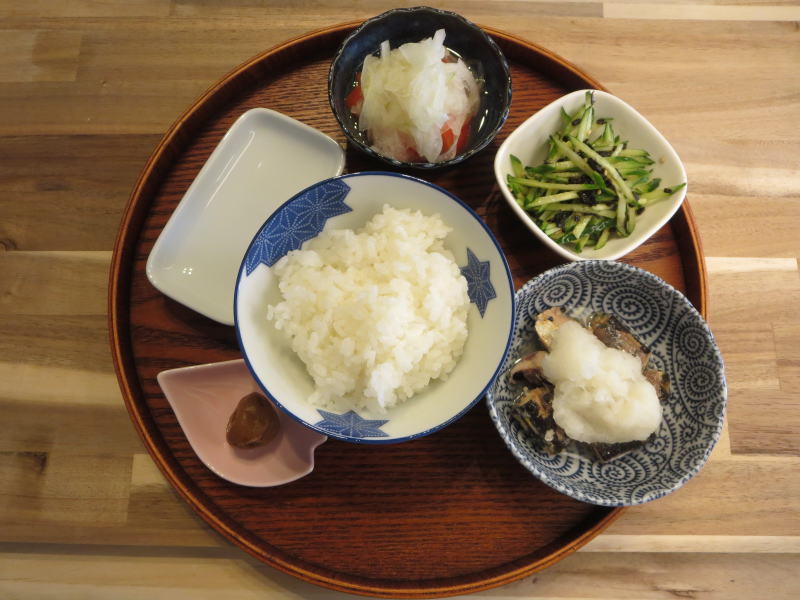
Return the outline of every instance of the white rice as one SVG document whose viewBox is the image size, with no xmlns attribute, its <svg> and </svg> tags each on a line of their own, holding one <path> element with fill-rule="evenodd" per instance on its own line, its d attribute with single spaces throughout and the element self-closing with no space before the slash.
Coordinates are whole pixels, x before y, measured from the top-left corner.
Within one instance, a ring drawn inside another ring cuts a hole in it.
<svg viewBox="0 0 800 600">
<path fill-rule="evenodd" d="M 434 379 L 446 379 L 461 355 L 467 338 L 467 315 L 469 304 L 466 282 L 450 251 L 444 248 L 444 239 L 451 230 L 438 215 L 426 216 L 417 211 L 395 209 L 387 205 L 360 230 L 327 230 L 285 256 L 274 267 L 283 301 L 268 307 L 267 317 L 290 338 L 292 348 L 305 364 L 316 388 L 309 401 L 318 406 L 337 409 L 358 408 L 381 412 L 421 391 Z"/>
</svg>

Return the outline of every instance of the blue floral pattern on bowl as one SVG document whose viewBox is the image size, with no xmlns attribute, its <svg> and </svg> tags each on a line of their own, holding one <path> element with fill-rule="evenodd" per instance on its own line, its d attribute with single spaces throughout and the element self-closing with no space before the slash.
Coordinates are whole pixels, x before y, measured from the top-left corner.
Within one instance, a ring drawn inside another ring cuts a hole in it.
<svg viewBox="0 0 800 600">
<path fill-rule="evenodd" d="M 319 414 L 324 418 L 316 423 L 316 427 L 348 437 L 353 438 L 384 437 L 388 436 L 385 432 L 381 431 L 381 427 L 386 424 L 389 420 L 367 419 L 363 418 L 352 410 L 342 414 L 338 414 L 318 409 Z"/>
<path fill-rule="evenodd" d="M 468 294 L 470 301 L 476 305 L 482 318 L 486 310 L 489 301 L 496 297 L 496 292 L 491 282 L 490 261 L 480 261 L 470 248 L 467 249 L 468 264 L 459 269 L 467 281 L 468 285 Z"/>
<path fill-rule="evenodd" d="M 581 501 L 606 506 L 637 505 L 659 498 L 681 487 L 703 467 L 720 434 L 724 419 L 727 392 L 722 357 L 704 320 L 683 295 L 658 277 L 633 266 L 609 261 L 583 261 L 554 268 L 533 279 L 517 292 L 517 316 L 512 347 L 487 397 L 490 415 L 504 441 L 521 464 L 546 484 Z M 514 399 L 519 393 L 518 387 L 510 385 L 506 374 L 514 361 L 527 351 L 535 337 L 534 324 L 537 313 L 558 305 L 568 314 L 585 315 L 600 312 L 614 314 L 652 352 L 651 363 L 666 373 L 672 389 L 664 405 L 663 421 L 654 438 L 638 448 L 605 463 L 567 451 L 551 456 L 511 417 Z"/>
<path fill-rule="evenodd" d="M 300 249 L 305 241 L 312 239 L 321 233 L 328 219 L 348 212 L 352 210 L 344 201 L 350 188 L 343 180 L 333 179 L 324 185 L 313 187 L 299 197 L 296 202 L 284 204 L 277 210 L 273 219 L 262 229 L 257 234 L 245 257 L 246 272 L 249 276 L 260 263 L 272 267 L 278 260 L 292 250 Z"/>
</svg>

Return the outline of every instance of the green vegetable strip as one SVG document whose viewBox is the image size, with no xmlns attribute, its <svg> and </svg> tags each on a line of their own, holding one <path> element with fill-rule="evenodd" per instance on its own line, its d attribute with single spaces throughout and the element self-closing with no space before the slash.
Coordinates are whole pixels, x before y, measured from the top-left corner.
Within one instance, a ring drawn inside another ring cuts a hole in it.
<svg viewBox="0 0 800 600">
<path fill-rule="evenodd" d="M 537 174 L 529 172 L 525 175 L 527 179 L 538 180 L 554 183 L 570 183 L 573 178 L 583 179 L 584 174 L 578 171 L 563 172 L 544 174 Z"/>
<path fill-rule="evenodd" d="M 576 237 L 580 238 L 589 223 L 593 217 L 590 215 L 586 215 L 578 222 L 572 232 Z"/>
<path fill-rule="evenodd" d="M 588 206 L 581 204 L 552 204 L 547 206 L 545 210 L 549 210 L 570 211 L 587 214 L 593 214 L 608 218 L 613 219 L 615 215 L 614 211 L 608 210 L 598 209 L 594 207 Z"/>
<path fill-rule="evenodd" d="M 661 182 L 661 178 L 654 178 L 648 183 L 643 183 L 640 193 L 647 193 L 652 192 L 657 189 Z"/>
<path fill-rule="evenodd" d="M 586 140 L 589 135 L 593 121 L 594 112 L 594 108 L 590 105 L 586 110 L 576 132 L 575 136 L 581 141 Z"/>
<path fill-rule="evenodd" d="M 647 160 L 651 164 L 653 162 L 649 154 L 646 150 L 640 149 L 624 149 L 619 152 L 618 156 L 623 157 L 628 157 L 639 158 Z"/>
<path fill-rule="evenodd" d="M 614 142 L 614 135 L 612 125 L 607 120 L 602 132 L 596 143 L 600 146 L 605 147 L 612 147 Z"/>
<path fill-rule="evenodd" d="M 587 112 L 590 106 L 585 103 L 575 114 L 572 119 L 570 123 L 565 130 L 566 133 L 574 135 L 577 131 Z M 576 120 L 579 123 L 574 124 Z"/>
<path fill-rule="evenodd" d="M 568 160 L 562 160 L 564 161 L 559 161 L 551 165 L 554 169 L 554 170 L 558 172 L 563 171 L 567 171 L 575 168 L 575 164 Z"/>
<path fill-rule="evenodd" d="M 582 151 L 596 162 L 604 169 L 606 174 L 609 178 L 620 197 L 618 201 L 616 213 L 616 224 L 617 230 L 620 235 L 625 235 L 627 230 L 625 226 L 626 214 L 626 206 L 627 202 L 636 203 L 636 199 L 627 184 L 614 166 L 609 163 L 605 158 L 593 150 L 591 147 L 575 138 L 570 139 L 574 146 Z"/>
<path fill-rule="evenodd" d="M 673 194 L 685 187 L 686 183 L 680 183 L 682 184 L 661 189 L 656 189 L 648 193 L 642 196 L 649 199 L 654 198 L 668 197 Z"/>
<path fill-rule="evenodd" d="M 642 206 L 649 206 L 657 202 L 668 198 L 681 189 L 687 184 L 683 183 L 677 186 L 669 187 L 671 188 L 657 189 L 641 195 L 639 201 Z M 665 189 L 669 189 L 670 191 L 666 193 Z"/>
<path fill-rule="evenodd" d="M 600 235 L 595 246 L 595 250 L 602 249 L 605 245 L 609 237 L 610 233 L 610 229 L 605 229 Z"/>
<path fill-rule="evenodd" d="M 525 207 L 526 209 L 549 205 L 555 203 L 563 202 L 569 200 L 574 200 L 578 199 L 578 194 L 575 192 L 564 192 L 564 193 L 541 196 L 534 200 L 530 205 Z"/>
<path fill-rule="evenodd" d="M 576 250 L 576 252 L 580 253 L 589 240 L 589 236 L 588 235 L 584 235 L 579 237 L 577 241 L 575 246 Z"/>
<path fill-rule="evenodd" d="M 548 182 L 527 178 L 510 178 L 509 182 L 519 185 L 531 187 L 537 187 L 546 189 L 561 190 L 593 190 L 598 189 L 598 186 L 591 184 L 573 184 Z"/>
<path fill-rule="evenodd" d="M 631 190 L 618 171 L 612 164 L 607 161 L 605 157 L 594 151 L 591 147 L 575 138 L 570 138 L 577 149 L 583 151 L 586 155 L 594 160 L 606 171 L 606 174 L 612 182 L 612 184 L 616 183 L 619 188 L 617 191 L 623 195 L 627 201 L 636 202 Z"/>
<path fill-rule="evenodd" d="M 554 162 L 558 160 L 560 152 L 557 146 L 550 141 L 550 145 L 546 161 L 548 163 Z"/>
<path fill-rule="evenodd" d="M 554 173 L 559 173 L 569 171 L 575 168 L 575 166 L 571 161 L 563 160 L 554 163 L 544 164 L 537 167 L 526 167 L 525 169 L 526 173 L 533 173 L 537 175 L 542 175 Z"/>
<path fill-rule="evenodd" d="M 601 190 L 605 193 L 611 195 L 611 190 L 607 187 L 603 178 L 600 174 L 595 171 L 591 172 L 590 177 L 597 186 Z"/>
<path fill-rule="evenodd" d="M 509 155 L 510 159 L 512 168 L 512 173 L 513 171 L 515 177 L 523 177 L 525 173 L 524 167 L 520 159 L 514 155 Z"/>
<path fill-rule="evenodd" d="M 584 173 L 590 177 L 594 174 L 596 175 L 596 172 L 590 167 L 586 161 L 564 142 L 556 136 L 550 136 L 550 139 L 563 154 L 577 167 Z"/>
<path fill-rule="evenodd" d="M 627 218 L 628 216 L 627 225 L 627 233 L 630 234 L 632 233 L 635 227 L 636 219 L 636 206 L 629 206 L 627 210 Z"/>
<path fill-rule="evenodd" d="M 624 237 L 628 234 L 625 227 L 626 207 L 627 205 L 625 201 L 621 196 L 618 199 L 616 210 L 616 226 L 617 232 L 620 236 Z"/>
<path fill-rule="evenodd" d="M 571 124 L 572 119 L 568 113 L 565 110 L 563 106 L 561 106 L 560 113 L 563 125 L 565 127 Z"/>
</svg>

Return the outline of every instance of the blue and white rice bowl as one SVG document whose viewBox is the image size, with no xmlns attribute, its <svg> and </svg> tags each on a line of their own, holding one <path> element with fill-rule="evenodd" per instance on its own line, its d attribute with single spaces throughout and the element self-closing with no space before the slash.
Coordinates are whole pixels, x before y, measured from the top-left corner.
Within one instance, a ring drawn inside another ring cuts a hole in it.
<svg viewBox="0 0 800 600">
<path fill-rule="evenodd" d="M 642 504 L 661 497 L 681 487 L 703 467 L 720 435 L 724 419 L 727 393 L 723 362 L 711 332 L 701 316 L 683 295 L 657 276 L 627 264 L 598 260 L 569 263 L 550 270 L 527 282 L 516 294 L 516 321 L 512 346 L 498 378 L 486 395 L 490 415 L 504 441 L 521 464 L 547 485 L 580 501 L 605 506 L 621 506 Z M 655 437 L 640 447 L 604 463 L 566 449 L 553 457 L 512 417 L 514 400 L 520 393 L 519 386 L 509 383 L 508 370 L 521 355 L 527 352 L 536 336 L 534 325 L 538 313 L 555 306 L 561 307 L 565 314 L 587 316 L 599 312 L 613 314 L 642 343 L 652 351 L 650 364 L 664 371 L 671 383 L 671 391 L 663 406 L 663 419 Z"/>
<path fill-rule="evenodd" d="M 246 364 L 263 391 L 283 410 L 307 426 L 331 437 L 350 442 L 381 444 L 403 442 L 430 434 L 458 419 L 482 397 L 497 374 L 510 346 L 514 317 L 514 285 L 509 268 L 497 241 L 478 215 L 459 199 L 436 185 L 405 175 L 380 172 L 365 172 L 335 177 L 311 186 L 290 199 L 274 212 L 255 235 L 243 259 L 237 279 L 234 309 L 237 336 Z M 463 353 L 446 381 L 435 381 L 422 391 L 380 414 L 362 408 L 334 412 L 312 405 L 308 400 L 315 388 L 304 364 L 292 350 L 284 332 L 278 331 L 267 317 L 267 306 L 283 300 L 272 268 L 281 257 L 327 229 L 358 229 L 382 210 L 385 203 L 399 209 L 419 210 L 426 215 L 438 214 L 452 230 L 444 241 L 467 280 L 470 303 L 467 320 L 469 332 Z"/>
</svg>

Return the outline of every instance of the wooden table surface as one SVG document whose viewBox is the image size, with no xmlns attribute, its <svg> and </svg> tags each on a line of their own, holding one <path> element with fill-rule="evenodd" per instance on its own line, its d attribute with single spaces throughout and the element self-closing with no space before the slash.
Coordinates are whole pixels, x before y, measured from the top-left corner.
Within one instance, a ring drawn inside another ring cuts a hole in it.
<svg viewBox="0 0 800 600">
<path fill-rule="evenodd" d="M 114 238 L 130 191 L 149 154 L 175 118 L 217 79 L 256 53 L 309 30 L 373 15 L 403 3 L 310 0 L 302 2 L 182 0 L 0 0 L 0 598 L 193 598 L 350 598 L 297 580 L 255 561 L 207 527 L 167 485 L 136 435 L 123 404 L 110 358 L 106 311 L 107 278 Z M 690 202 L 699 226 L 709 275 L 709 321 L 725 358 L 729 389 L 728 421 L 706 469 L 675 494 L 629 511 L 584 549 L 531 578 L 473 596 L 477 598 L 641 599 L 672 598 L 800 598 L 800 279 L 798 272 L 800 221 L 800 3 L 736 0 L 713 2 L 463 0 L 430 3 L 541 44 L 578 65 L 644 114 L 667 136 L 687 165 Z"/>
</svg>

